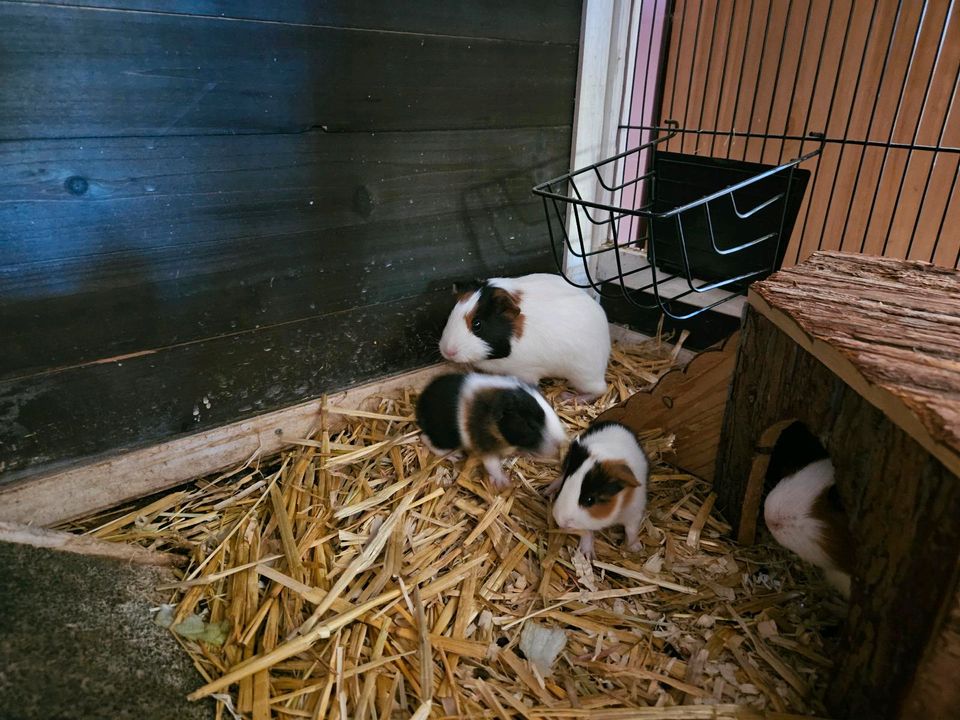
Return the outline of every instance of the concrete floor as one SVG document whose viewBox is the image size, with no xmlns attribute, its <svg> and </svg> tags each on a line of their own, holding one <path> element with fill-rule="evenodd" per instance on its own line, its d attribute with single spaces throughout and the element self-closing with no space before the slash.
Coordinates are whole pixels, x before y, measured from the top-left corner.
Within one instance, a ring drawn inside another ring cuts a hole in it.
<svg viewBox="0 0 960 720">
<path fill-rule="evenodd" d="M 171 578 L 156 568 L 14 544 L 0 542 L 0 716 L 5 720 L 202 720 L 213 717 L 213 702 L 190 703 L 184 696 L 204 683 L 189 658 L 169 632 L 155 625 L 149 610 L 164 599 L 152 589 Z"/>
</svg>

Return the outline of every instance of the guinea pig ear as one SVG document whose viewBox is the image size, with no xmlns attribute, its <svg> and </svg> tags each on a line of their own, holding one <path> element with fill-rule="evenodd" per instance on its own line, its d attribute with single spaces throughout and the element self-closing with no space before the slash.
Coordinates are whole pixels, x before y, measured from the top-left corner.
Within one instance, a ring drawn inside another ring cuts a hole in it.
<svg viewBox="0 0 960 720">
<path fill-rule="evenodd" d="M 452 293 L 460 298 L 464 298 L 471 295 L 482 287 L 485 282 L 482 280 L 474 279 L 474 280 L 455 281 L 452 286 Z"/>
<path fill-rule="evenodd" d="M 636 477 L 630 468 L 625 462 L 619 461 L 604 461 L 600 463 L 606 473 L 612 480 L 620 482 L 625 487 L 631 486 L 634 487 L 641 486 Z"/>
<path fill-rule="evenodd" d="M 519 305 L 520 298 L 519 294 L 513 294 L 501 288 L 495 288 L 492 294 L 495 309 L 497 314 L 510 321 L 514 321 L 521 313 Z"/>
</svg>

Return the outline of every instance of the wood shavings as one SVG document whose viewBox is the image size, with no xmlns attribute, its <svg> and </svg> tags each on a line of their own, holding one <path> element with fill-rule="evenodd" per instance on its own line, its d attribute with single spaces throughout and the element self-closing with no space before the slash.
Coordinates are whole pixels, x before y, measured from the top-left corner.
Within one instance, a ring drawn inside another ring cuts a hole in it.
<svg viewBox="0 0 960 720">
<path fill-rule="evenodd" d="M 521 633 L 519 647 L 541 676 L 551 675 L 554 662 L 567 643 L 566 633 L 561 629 L 544 627 L 533 621 L 526 621 L 523 626 Z"/>
<path fill-rule="evenodd" d="M 413 421 L 416 391 L 410 388 L 357 410 L 326 407 L 349 421 L 341 432 L 330 434 L 321 415 L 317 432 L 277 455 L 69 527 L 73 531 L 183 556 L 188 563 L 170 594 L 172 623 L 196 616 L 227 630 L 223 646 L 180 638 L 208 683 L 191 696 L 216 698 L 222 717 L 387 718 L 636 718 L 788 720 L 798 713 L 824 713 L 821 701 L 833 651 L 820 632 L 836 629 L 835 603 L 831 591 L 784 552 L 769 546 L 736 547 L 714 509 L 709 485 L 668 465 L 674 437 L 652 427 L 639 437 L 651 460 L 649 515 L 641 531 L 642 553 L 625 552 L 620 528 L 596 534 L 594 564 L 576 552 L 578 538 L 549 529 L 549 506 L 541 492 L 559 473 L 559 462 L 520 457 L 511 464 L 515 485 L 502 495 L 492 491 L 476 459 L 436 458 L 420 444 Z M 573 434 L 582 430 L 602 411 L 652 383 L 672 366 L 672 346 L 657 340 L 612 350 L 607 394 L 591 406 L 562 398 L 563 384 L 545 383 L 544 393 Z M 542 656 L 531 647 L 531 627 L 551 632 L 556 645 Z"/>
</svg>

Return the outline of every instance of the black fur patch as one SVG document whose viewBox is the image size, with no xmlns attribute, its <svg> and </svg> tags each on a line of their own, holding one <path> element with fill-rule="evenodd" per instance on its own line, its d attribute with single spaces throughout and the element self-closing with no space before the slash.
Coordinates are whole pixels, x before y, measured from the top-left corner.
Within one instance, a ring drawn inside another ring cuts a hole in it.
<svg viewBox="0 0 960 720">
<path fill-rule="evenodd" d="M 502 412 L 498 426 L 504 437 L 511 445 L 522 449 L 531 450 L 537 450 L 543 441 L 546 415 L 543 409 L 537 401 L 530 393 L 520 389 L 502 391 Z"/>
<path fill-rule="evenodd" d="M 482 453 L 490 453 L 512 446 L 529 450 L 536 450 L 542 442 L 545 413 L 533 397 L 521 389 L 498 389 L 493 388 L 476 392 L 467 413 L 467 430 L 474 448 Z"/>
<path fill-rule="evenodd" d="M 461 387 L 465 379 L 465 374 L 447 374 L 435 378 L 423 391 L 418 399 L 416 411 L 417 422 L 435 448 L 442 450 L 454 450 L 462 446 L 457 419 L 457 412 Z"/>
<path fill-rule="evenodd" d="M 515 315 L 511 313 L 512 303 L 507 292 L 501 288 L 484 283 L 479 292 L 479 300 L 468 318 L 470 321 L 469 328 L 472 333 L 487 343 L 491 350 L 485 359 L 497 359 L 509 357 L 514 327 L 513 322 Z"/>
<path fill-rule="evenodd" d="M 585 446 L 580 443 L 576 438 L 571 444 L 564 459 L 562 467 L 562 477 L 567 478 L 576 472 L 579 467 L 588 459 L 589 454 Z"/>
<path fill-rule="evenodd" d="M 623 482 L 610 476 L 599 464 L 589 470 L 584 477 L 578 502 L 580 506 L 587 508 L 608 502 L 614 498 L 625 486 Z"/>
<path fill-rule="evenodd" d="M 794 422 L 782 431 L 775 444 L 771 454 L 766 475 L 766 482 L 771 485 L 787 476 L 794 474 L 804 467 L 814 462 L 828 457 L 828 454 L 816 436 L 802 422 Z"/>
</svg>

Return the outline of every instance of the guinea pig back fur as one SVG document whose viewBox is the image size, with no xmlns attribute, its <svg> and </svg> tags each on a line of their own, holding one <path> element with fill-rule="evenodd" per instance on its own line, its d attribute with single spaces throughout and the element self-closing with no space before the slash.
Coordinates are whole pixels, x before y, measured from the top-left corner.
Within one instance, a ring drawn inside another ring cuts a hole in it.
<svg viewBox="0 0 960 720">
<path fill-rule="evenodd" d="M 470 364 L 482 371 L 515 376 L 533 385 L 545 377 L 564 378 L 580 393 L 587 397 L 598 397 L 607 387 L 605 373 L 610 353 L 610 333 L 605 311 L 586 292 L 569 284 L 558 275 L 533 274 L 516 278 L 495 278 L 484 281 L 478 288 L 462 294 L 449 316 L 440 341 L 440 353 L 450 361 Z"/>
<path fill-rule="evenodd" d="M 457 373 L 438 376 L 423 391 L 418 399 L 416 413 L 425 443 L 436 453 L 443 454 L 460 449 L 479 455 L 495 486 L 501 490 L 510 483 L 501 466 L 501 458 L 515 450 L 541 456 L 553 455 L 567 439 L 564 427 L 553 409 L 536 389 L 516 378 L 476 373 Z"/>
</svg>

